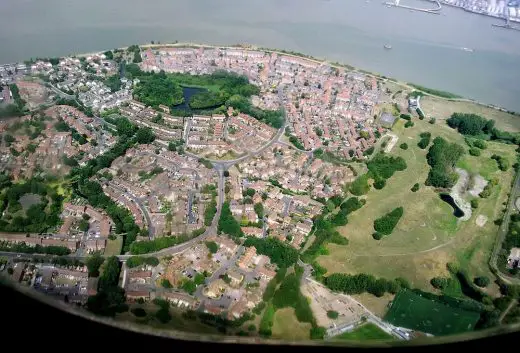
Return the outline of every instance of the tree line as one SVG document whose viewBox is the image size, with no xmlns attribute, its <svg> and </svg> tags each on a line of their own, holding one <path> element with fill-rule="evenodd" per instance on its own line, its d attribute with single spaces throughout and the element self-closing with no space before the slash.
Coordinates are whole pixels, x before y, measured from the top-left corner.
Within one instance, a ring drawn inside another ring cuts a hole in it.
<svg viewBox="0 0 520 353">
<path fill-rule="evenodd" d="M 378 240 L 386 235 L 390 235 L 399 221 L 402 216 L 404 212 L 403 207 L 398 207 L 383 216 L 379 218 L 374 221 L 374 229 L 377 233 L 373 237 Z"/>
</svg>

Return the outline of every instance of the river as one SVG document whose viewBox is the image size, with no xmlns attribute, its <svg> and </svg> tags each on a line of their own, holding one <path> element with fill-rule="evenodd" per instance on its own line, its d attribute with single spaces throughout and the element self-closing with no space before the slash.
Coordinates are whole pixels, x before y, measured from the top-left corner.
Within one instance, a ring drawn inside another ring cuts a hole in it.
<svg viewBox="0 0 520 353">
<path fill-rule="evenodd" d="M 1 0 L 0 5 L 0 64 L 36 57 L 55 56 L 102 50 L 151 41 L 171 42 L 177 40 L 216 44 L 248 43 L 268 47 L 289 49 L 344 63 L 421 85 L 448 91 L 520 112 L 520 32 L 490 27 L 499 20 L 465 12 L 457 8 L 444 7 L 440 16 L 383 6 L 382 1 L 348 0 L 192 0 L 187 1 L 159 0 Z M 402 0 L 401 4 L 417 4 L 417 0 Z M 392 44 L 393 50 L 383 50 L 385 43 Z M 463 51 L 461 47 L 474 48 L 474 53 Z"/>
</svg>

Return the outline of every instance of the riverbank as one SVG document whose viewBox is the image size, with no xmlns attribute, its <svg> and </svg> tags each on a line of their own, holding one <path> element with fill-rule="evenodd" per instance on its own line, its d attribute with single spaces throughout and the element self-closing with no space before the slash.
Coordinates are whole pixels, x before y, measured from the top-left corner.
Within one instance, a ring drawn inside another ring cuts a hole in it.
<svg viewBox="0 0 520 353">
<path fill-rule="evenodd" d="M 200 43 L 186 42 L 178 43 L 147 44 L 141 45 L 141 48 L 148 48 L 155 49 L 164 47 L 168 48 L 183 47 L 217 49 L 235 49 L 239 48 L 245 50 L 257 50 L 304 59 L 320 64 L 325 64 L 335 68 L 345 69 L 364 74 L 370 77 L 373 77 L 381 81 L 390 81 L 405 89 L 419 91 L 424 95 L 455 102 L 467 102 L 476 104 L 485 107 L 520 116 L 520 113 L 511 111 L 499 106 L 467 98 L 448 98 L 427 92 L 428 91 L 434 91 L 437 89 L 431 89 L 424 87 L 427 91 L 420 90 L 419 86 L 392 78 L 387 77 L 381 74 L 357 68 L 349 64 L 342 64 L 337 62 L 333 63 L 329 62 L 326 58 L 321 58 L 300 53 L 273 48 L 269 48 L 246 44 L 224 45 L 215 45 Z"/>
</svg>

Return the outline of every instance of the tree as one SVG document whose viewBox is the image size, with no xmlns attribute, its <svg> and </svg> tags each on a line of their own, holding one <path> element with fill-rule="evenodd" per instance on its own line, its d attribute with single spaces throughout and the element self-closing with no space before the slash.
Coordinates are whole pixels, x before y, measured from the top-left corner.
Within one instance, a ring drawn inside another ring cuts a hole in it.
<svg viewBox="0 0 520 353">
<path fill-rule="evenodd" d="M 325 336 L 327 330 L 323 327 L 315 326 L 317 327 L 312 327 L 310 331 L 310 338 L 313 340 L 322 340 Z"/>
<path fill-rule="evenodd" d="M 327 312 L 327 317 L 331 318 L 332 319 L 336 319 L 340 316 L 339 315 L 337 311 L 330 310 L 328 311 Z"/>
<path fill-rule="evenodd" d="M 430 280 L 431 285 L 435 288 L 441 290 L 446 288 L 448 284 L 448 280 L 447 278 L 439 277 L 435 277 Z"/>
<path fill-rule="evenodd" d="M 99 252 L 95 252 L 94 254 L 88 257 L 86 261 L 86 265 L 88 270 L 89 277 L 98 277 L 99 275 L 99 269 L 102 264 L 103 264 L 104 260 L 104 259 Z"/>
<path fill-rule="evenodd" d="M 136 139 L 137 137 L 137 142 L 141 144 L 148 144 L 154 141 L 155 140 L 155 136 L 151 128 L 141 128 L 137 130 Z"/>
<path fill-rule="evenodd" d="M 120 271 L 120 264 L 118 258 L 114 256 L 110 256 L 112 257 L 107 258 L 103 266 L 103 272 L 99 280 L 99 286 L 101 290 L 105 290 L 110 287 L 116 287 L 118 286 Z"/>
<path fill-rule="evenodd" d="M 214 254 L 218 252 L 219 247 L 217 243 L 213 241 L 206 241 L 205 243 L 210 252 L 210 253 Z"/>
<path fill-rule="evenodd" d="M 131 310 L 132 314 L 133 314 L 137 317 L 145 317 L 147 315 L 146 311 L 142 308 L 135 308 Z"/>
<path fill-rule="evenodd" d="M 402 143 L 401 145 L 400 143 L 400 148 L 404 150 L 407 150 L 408 148 L 408 144 L 406 143 Z"/>
<path fill-rule="evenodd" d="M 475 277 L 474 280 L 475 285 L 476 285 L 479 287 L 483 288 L 487 287 L 490 283 L 490 281 L 488 277 L 484 276 L 478 276 L 480 277 Z"/>
<path fill-rule="evenodd" d="M 89 230 L 89 224 L 88 220 L 82 219 L 79 224 L 79 226 L 78 226 L 80 230 L 84 232 Z"/>
<path fill-rule="evenodd" d="M 416 192 L 418 191 L 420 187 L 419 183 L 415 183 L 411 189 L 412 192 Z"/>
<path fill-rule="evenodd" d="M 225 170 L 223 173 L 224 177 L 227 177 L 225 178 L 229 177 L 230 174 L 229 171 Z"/>
<path fill-rule="evenodd" d="M 161 285 L 163 288 L 167 288 L 168 289 L 173 288 L 173 287 L 169 280 L 165 278 L 161 279 Z"/>
<path fill-rule="evenodd" d="M 160 322 L 164 324 L 169 322 L 172 318 L 170 314 L 168 309 L 167 309 L 162 308 L 158 310 L 155 315 L 156 317 L 159 321 Z"/>
<path fill-rule="evenodd" d="M 471 202 L 471 206 L 474 210 L 475 209 L 479 207 L 479 200 L 477 199 L 472 199 Z"/>
</svg>

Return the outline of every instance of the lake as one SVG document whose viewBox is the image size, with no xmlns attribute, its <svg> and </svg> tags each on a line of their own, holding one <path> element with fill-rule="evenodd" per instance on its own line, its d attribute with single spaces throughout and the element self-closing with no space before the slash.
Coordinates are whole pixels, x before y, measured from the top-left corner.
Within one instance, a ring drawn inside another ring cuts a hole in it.
<svg viewBox="0 0 520 353">
<path fill-rule="evenodd" d="M 450 205 L 454 210 L 453 215 L 458 218 L 460 218 L 464 216 L 464 212 L 457 206 L 453 198 L 453 197 L 448 194 L 444 193 L 442 193 L 439 195 L 441 199 L 442 200 Z"/>
<path fill-rule="evenodd" d="M 247 43 L 267 47 L 288 49 L 335 61 L 343 62 L 388 76 L 429 87 L 448 91 L 520 112 L 520 32 L 490 27 L 501 20 L 473 14 L 451 7 L 444 7 L 440 16 L 394 8 L 386 8 L 380 1 L 350 0 L 208 0 L 175 1 L 167 0 L 113 0 L 109 1 L 97 0 L 1 0 L 0 8 L 0 63 L 6 63 L 35 57 L 55 56 L 103 50 L 137 43 L 187 41 L 211 44 L 226 44 Z M 403 4 L 417 4 L 417 0 L 401 0 Z M 393 50 L 384 50 L 383 45 L 392 44 Z M 474 52 L 463 51 L 463 47 L 473 48 Z"/>
</svg>

